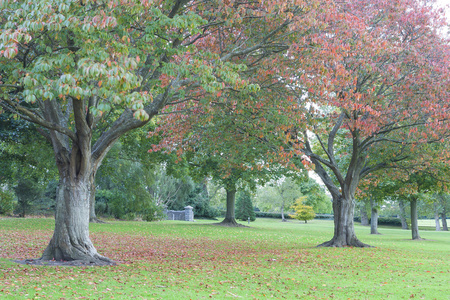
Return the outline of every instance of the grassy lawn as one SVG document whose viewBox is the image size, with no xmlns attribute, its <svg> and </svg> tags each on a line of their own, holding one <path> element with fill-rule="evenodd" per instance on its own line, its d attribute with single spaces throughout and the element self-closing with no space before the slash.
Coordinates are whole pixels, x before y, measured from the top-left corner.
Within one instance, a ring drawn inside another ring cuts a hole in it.
<svg viewBox="0 0 450 300">
<path fill-rule="evenodd" d="M 364 242 L 377 247 L 364 249 L 350 248 L 315 248 L 314 246 L 332 237 L 333 225 L 331 221 L 312 220 L 306 224 L 295 221 L 284 223 L 277 220 L 258 219 L 247 228 L 225 228 L 211 225 L 211 221 L 198 221 L 191 223 L 176 221 L 167 221 L 154 223 L 140 222 L 114 222 L 91 225 L 91 237 L 100 253 L 120 262 L 116 267 L 48 267 L 13 264 L 10 259 L 36 258 L 41 255 L 52 234 L 54 219 L 18 219 L 2 218 L 0 222 L 0 299 L 7 299 L 230 299 L 234 298 L 245 299 L 396 299 L 449 299 L 450 263 L 450 232 L 421 231 L 422 241 L 411 241 L 411 232 L 398 229 L 380 228 L 382 235 L 370 236 L 369 228 L 356 225 L 357 236 Z"/>
</svg>

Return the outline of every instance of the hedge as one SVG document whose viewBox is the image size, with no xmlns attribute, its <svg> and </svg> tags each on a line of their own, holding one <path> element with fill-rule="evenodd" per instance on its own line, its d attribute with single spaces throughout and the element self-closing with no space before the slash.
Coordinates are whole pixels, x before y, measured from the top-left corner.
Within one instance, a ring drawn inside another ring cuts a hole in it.
<svg viewBox="0 0 450 300">
<path fill-rule="evenodd" d="M 265 218 L 271 218 L 282 219 L 282 217 L 281 213 L 277 213 L 261 212 L 255 212 L 256 216 L 256 217 Z M 284 213 L 285 219 L 291 219 L 293 218 L 289 216 L 289 213 Z"/>
<path fill-rule="evenodd" d="M 392 217 L 379 217 L 378 220 L 378 225 L 396 226 L 401 227 L 401 222 L 400 218 Z M 360 217 L 356 217 L 355 216 L 354 221 L 359 222 L 361 221 Z M 370 217 L 369 219 L 369 224 L 370 222 Z"/>
</svg>

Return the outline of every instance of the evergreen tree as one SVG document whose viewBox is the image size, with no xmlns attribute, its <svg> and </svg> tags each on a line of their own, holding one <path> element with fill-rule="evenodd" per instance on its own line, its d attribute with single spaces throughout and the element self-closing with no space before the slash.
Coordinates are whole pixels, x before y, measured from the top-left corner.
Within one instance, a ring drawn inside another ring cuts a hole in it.
<svg viewBox="0 0 450 300">
<path fill-rule="evenodd" d="M 250 221 L 254 221 L 256 220 L 256 216 L 253 207 L 250 193 L 249 192 L 244 190 L 244 191 L 240 192 L 238 195 L 236 203 L 236 219 L 238 219 L 243 221 L 247 221 L 250 216 Z"/>
</svg>

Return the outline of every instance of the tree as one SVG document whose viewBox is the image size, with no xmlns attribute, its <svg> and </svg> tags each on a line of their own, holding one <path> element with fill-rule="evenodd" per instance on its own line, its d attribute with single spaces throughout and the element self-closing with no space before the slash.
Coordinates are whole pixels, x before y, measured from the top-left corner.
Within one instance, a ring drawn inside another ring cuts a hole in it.
<svg viewBox="0 0 450 300">
<path fill-rule="evenodd" d="M 295 138 L 290 142 L 309 157 L 315 171 L 322 180 L 332 195 L 335 227 L 333 238 L 319 246 L 367 246 L 356 237 L 353 221 L 355 192 L 361 179 L 379 169 L 402 167 L 407 164 L 420 166 L 420 161 L 431 159 L 420 145 L 428 145 L 446 140 L 449 133 L 448 110 L 449 88 L 449 40 L 439 34 L 439 29 L 446 24 L 442 12 L 436 11 L 429 1 L 403 1 L 394 6 L 384 1 L 373 1 L 357 0 L 338 5 L 341 14 L 348 14 L 347 22 L 330 17 L 326 28 L 302 39 L 309 42 L 309 48 L 299 44 L 289 59 L 296 63 L 290 67 L 297 70 L 297 83 L 291 87 L 299 92 L 295 115 L 302 114 L 309 126 L 307 130 L 298 130 L 295 125 L 291 126 Z M 443 148 L 441 154 L 435 155 L 434 160 L 444 160 L 449 155 Z M 343 166 L 339 164 L 339 159 L 348 162 Z"/>
<path fill-rule="evenodd" d="M 442 230 L 444 231 L 448 231 L 447 218 L 447 212 L 449 211 L 450 205 L 450 199 L 448 195 L 449 194 L 446 194 L 441 192 L 436 195 L 439 202 L 440 210 L 440 214 L 442 222 Z"/>
<path fill-rule="evenodd" d="M 369 219 L 367 213 L 367 204 L 365 200 L 366 199 L 360 199 L 358 204 L 360 209 L 360 213 L 361 223 L 362 226 L 369 226 Z"/>
<path fill-rule="evenodd" d="M 236 203 L 236 219 L 238 219 L 244 221 L 250 220 L 252 222 L 256 220 L 256 215 L 253 208 L 250 192 L 244 190 L 240 192 L 239 191 Z"/>
<path fill-rule="evenodd" d="M 297 198 L 303 195 L 299 183 L 300 180 L 296 180 L 290 177 L 282 177 L 281 179 L 274 181 L 259 189 L 257 198 L 258 200 L 258 206 L 265 211 L 276 211 L 281 213 L 282 221 L 286 223 L 285 214 L 285 209 L 289 209 L 294 203 Z"/>
<path fill-rule="evenodd" d="M 309 177 L 305 180 L 301 180 L 299 183 L 298 182 L 301 194 L 306 196 L 305 205 L 312 206 L 314 211 L 317 213 L 322 213 L 329 214 L 332 210 L 330 197 L 325 193 L 324 188 L 320 185 L 313 179 Z"/>
<path fill-rule="evenodd" d="M 2 69 L 0 104 L 4 109 L 40 126 L 41 132 L 52 145 L 60 177 L 58 190 L 54 234 L 41 260 L 79 260 L 85 263 L 112 264 L 111 260 L 98 254 L 89 237 L 89 199 L 97 170 L 111 147 L 125 133 L 143 126 L 165 106 L 194 98 L 201 94 L 217 93 L 224 88 L 238 88 L 247 84 L 239 78 L 244 67 L 238 62 L 240 57 L 251 55 L 257 60 L 286 48 L 279 46 L 278 40 L 295 20 L 293 17 L 302 14 L 309 16 L 301 7 L 271 11 L 275 3 L 259 4 L 192 1 L 110 1 L 106 3 L 56 0 L 33 2 L 2 2 L 0 13 Z M 246 28 L 244 39 L 235 39 L 234 34 L 240 28 Z M 255 29 L 262 24 L 268 24 L 266 33 Z M 222 44 L 220 37 L 227 37 L 235 43 Z"/>
<path fill-rule="evenodd" d="M 4 188 L 6 193 L 14 191 L 17 200 L 16 211 L 21 217 L 25 217 L 27 214 L 36 212 L 42 209 L 45 204 L 47 208 L 53 204 L 45 203 L 43 197 L 44 188 L 48 182 L 56 177 L 55 168 L 48 154 L 51 150 L 48 143 L 40 136 L 36 134 L 36 127 L 20 119 L 15 119 L 3 113 L 0 117 L 0 136 L 1 140 L 0 149 L 0 185 Z"/>
<path fill-rule="evenodd" d="M 312 207 L 307 205 L 304 205 L 305 197 L 301 197 L 296 200 L 293 206 L 292 206 L 295 212 L 295 214 L 291 216 L 299 220 L 303 220 L 306 224 L 308 220 L 310 220 L 314 219 L 315 215 L 315 213 Z"/>
</svg>

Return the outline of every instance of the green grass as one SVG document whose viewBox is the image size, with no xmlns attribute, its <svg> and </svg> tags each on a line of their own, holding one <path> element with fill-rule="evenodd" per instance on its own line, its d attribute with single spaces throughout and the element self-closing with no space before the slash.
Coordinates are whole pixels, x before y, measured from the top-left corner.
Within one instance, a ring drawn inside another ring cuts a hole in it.
<svg viewBox="0 0 450 300">
<path fill-rule="evenodd" d="M 283 223 L 276 220 L 260 219 L 250 224 L 251 228 L 225 228 L 211 225 L 211 221 L 199 221 L 192 223 L 177 221 L 167 221 L 154 223 L 138 222 L 114 222 L 91 225 L 91 237 L 100 253 L 121 262 L 117 267 L 50 267 L 19 265 L 9 260 L 39 257 L 51 236 L 54 221 L 50 219 L 0 219 L 0 299 L 211 299 L 270 299 L 450 299 L 448 291 L 450 275 L 450 232 L 421 231 L 422 241 L 411 241 L 411 232 L 398 229 L 380 228 L 381 235 L 369 235 L 369 228 L 356 225 L 357 237 L 377 248 L 315 248 L 314 246 L 332 237 L 333 222 L 313 220 L 307 224 L 296 222 Z"/>
</svg>

